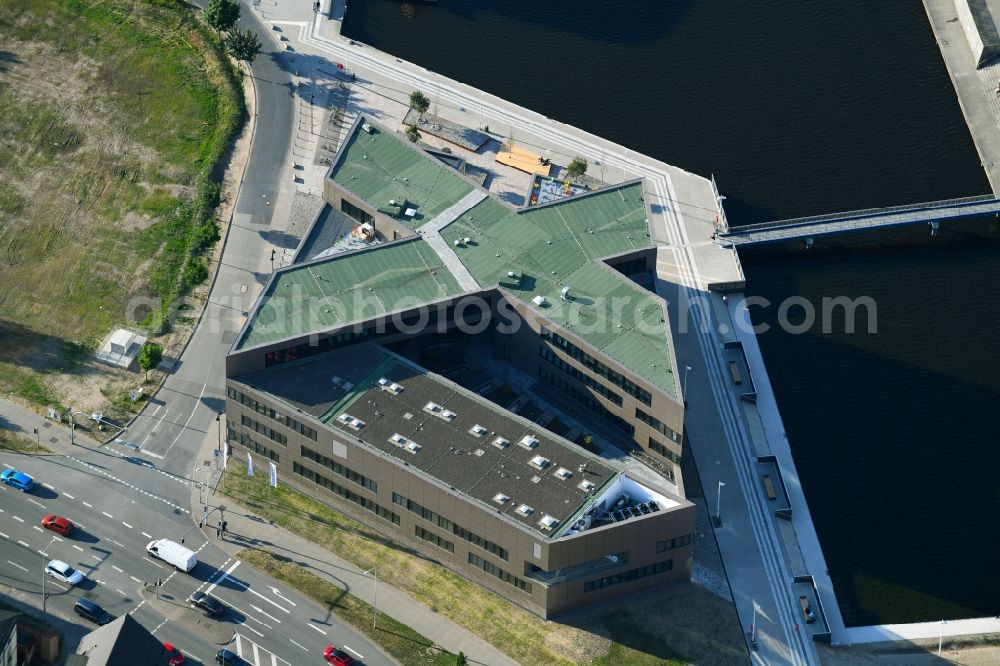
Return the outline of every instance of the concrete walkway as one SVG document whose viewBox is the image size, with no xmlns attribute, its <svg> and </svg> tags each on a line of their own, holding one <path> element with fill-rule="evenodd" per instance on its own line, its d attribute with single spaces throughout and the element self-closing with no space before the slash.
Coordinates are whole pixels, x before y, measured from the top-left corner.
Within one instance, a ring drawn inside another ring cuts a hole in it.
<svg viewBox="0 0 1000 666">
<path fill-rule="evenodd" d="M 440 234 L 441 230 L 462 214 L 480 202 L 487 197 L 486 193 L 478 190 L 474 190 L 434 218 L 423 225 L 418 232 L 431 247 L 455 278 L 464 291 L 475 291 L 481 289 L 479 284 L 460 260 L 454 250 Z"/>
</svg>

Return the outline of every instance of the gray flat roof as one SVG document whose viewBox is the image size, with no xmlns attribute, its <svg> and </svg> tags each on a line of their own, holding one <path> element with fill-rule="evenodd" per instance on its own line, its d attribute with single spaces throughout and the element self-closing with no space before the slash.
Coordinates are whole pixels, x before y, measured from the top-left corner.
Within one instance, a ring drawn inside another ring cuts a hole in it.
<svg viewBox="0 0 1000 666">
<path fill-rule="evenodd" d="M 577 513 L 591 493 L 595 494 L 618 476 L 618 471 L 564 439 L 370 342 L 233 378 L 309 414 L 334 429 L 420 471 L 461 494 L 486 505 L 539 535 L 547 536 Z M 425 410 L 429 402 L 455 414 L 449 421 Z M 358 431 L 337 420 L 345 414 L 365 422 Z M 398 395 L 381 387 L 378 382 L 383 378 L 402 387 Z M 539 524 L 545 514 L 559 521 L 549 530 Z M 526 435 L 536 441 L 530 450 L 518 444 Z M 522 504 L 533 509 L 527 517 L 516 512 Z M 498 436 L 509 442 L 503 449 L 493 445 Z M 530 461 L 540 456 L 546 460 L 541 468 Z M 485 430 L 479 436 L 470 432 L 476 425 Z M 584 480 L 593 484 L 589 491 L 579 487 Z M 412 441 L 420 448 L 414 452 L 405 445 Z M 494 499 L 499 493 L 509 498 L 501 503 Z"/>
</svg>

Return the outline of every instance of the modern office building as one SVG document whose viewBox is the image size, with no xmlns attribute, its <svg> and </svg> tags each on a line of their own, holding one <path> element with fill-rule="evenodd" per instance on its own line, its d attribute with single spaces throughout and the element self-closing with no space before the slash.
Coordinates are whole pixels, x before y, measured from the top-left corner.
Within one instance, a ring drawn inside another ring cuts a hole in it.
<svg viewBox="0 0 1000 666">
<path fill-rule="evenodd" d="M 643 182 L 636 180 L 521 210 L 495 198 L 457 170 L 365 119 L 358 119 L 342 145 L 325 180 L 325 206 L 302 241 L 291 264 L 274 272 L 227 355 L 227 439 L 233 447 L 275 461 L 284 480 L 542 616 L 690 576 L 695 506 L 685 499 L 678 464 L 682 451 L 683 409 L 663 301 L 637 283 L 654 268 Z M 659 459 L 663 483 L 641 480 L 545 428 L 553 415 L 519 414 L 529 398 L 503 381 L 506 372 L 534 382 L 614 443 Z M 490 367 L 487 380 L 471 384 L 452 379 L 467 365 Z"/>
</svg>

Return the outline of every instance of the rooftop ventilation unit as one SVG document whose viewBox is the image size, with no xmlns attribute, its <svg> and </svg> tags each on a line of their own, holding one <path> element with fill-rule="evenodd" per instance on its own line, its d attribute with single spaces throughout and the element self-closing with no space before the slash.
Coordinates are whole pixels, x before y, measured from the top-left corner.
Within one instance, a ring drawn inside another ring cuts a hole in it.
<svg viewBox="0 0 1000 666">
<path fill-rule="evenodd" d="M 338 385 L 341 381 L 341 377 L 337 376 L 333 376 L 331 379 L 331 383 L 335 385 Z"/>
<path fill-rule="evenodd" d="M 493 497 L 493 501 L 499 504 L 503 504 L 510 500 L 510 497 L 502 493 L 498 493 Z"/>
<path fill-rule="evenodd" d="M 563 467 L 559 467 L 554 473 L 553 475 L 563 480 L 569 479 L 572 475 L 571 471 Z"/>
<path fill-rule="evenodd" d="M 439 416 L 443 419 L 449 421 L 453 420 L 457 415 L 456 413 L 448 409 L 444 409 Z"/>
<path fill-rule="evenodd" d="M 545 306 L 547 303 L 547 299 L 542 295 L 536 295 L 531 301 L 538 306 Z"/>
<path fill-rule="evenodd" d="M 550 464 L 550 460 L 540 455 L 536 455 L 531 459 L 529 464 L 539 469 L 544 469 Z"/>
<path fill-rule="evenodd" d="M 337 421 L 344 425 L 354 429 L 359 430 L 366 425 L 365 422 L 346 413 L 344 413 L 337 417 Z"/>
<path fill-rule="evenodd" d="M 446 421 L 451 421 L 458 415 L 454 412 L 446 409 L 434 402 L 428 402 L 424 407 L 424 411 L 425 411 Z"/>
<path fill-rule="evenodd" d="M 385 377 L 383 377 L 378 380 L 379 387 L 388 392 L 397 395 L 403 391 L 403 387 L 397 383 L 393 382 Z"/>
<path fill-rule="evenodd" d="M 416 454 L 421 448 L 421 446 L 415 442 L 410 441 L 406 444 L 405 449 L 411 453 Z"/>
<path fill-rule="evenodd" d="M 531 435 L 526 435 L 517 443 L 522 447 L 529 450 L 533 449 L 538 446 L 539 440 Z"/>
<path fill-rule="evenodd" d="M 572 300 L 570 293 L 570 286 L 566 285 L 561 289 L 560 296 L 563 301 L 568 301 Z"/>
<path fill-rule="evenodd" d="M 542 518 L 538 521 L 538 525 L 545 530 L 551 530 L 559 524 L 559 520 L 545 513 Z"/>
<path fill-rule="evenodd" d="M 404 436 L 398 433 L 394 433 L 389 439 L 389 441 L 397 446 L 402 447 L 407 445 L 410 440 Z"/>
<path fill-rule="evenodd" d="M 476 424 L 470 428 L 468 432 L 474 436 L 481 437 L 485 435 L 488 431 L 486 427 Z"/>
<path fill-rule="evenodd" d="M 363 131 L 364 131 L 369 134 L 374 134 L 375 130 L 374 126 L 366 122 L 361 125 Z"/>
<path fill-rule="evenodd" d="M 520 504 L 514 512 L 524 517 L 528 517 L 533 513 L 534 509 L 528 505 L 524 504 Z"/>
<path fill-rule="evenodd" d="M 492 445 L 499 449 L 503 449 L 508 447 L 510 443 L 509 440 L 499 436 L 493 440 Z"/>
<path fill-rule="evenodd" d="M 595 488 L 595 484 L 588 480 L 583 480 L 576 486 L 580 489 L 586 492 L 590 492 Z"/>
</svg>

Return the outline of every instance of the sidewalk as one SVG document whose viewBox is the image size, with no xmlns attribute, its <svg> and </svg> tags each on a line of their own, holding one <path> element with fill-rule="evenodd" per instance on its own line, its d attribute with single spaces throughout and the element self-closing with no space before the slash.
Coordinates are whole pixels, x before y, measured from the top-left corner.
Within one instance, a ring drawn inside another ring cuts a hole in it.
<svg viewBox="0 0 1000 666">
<path fill-rule="evenodd" d="M 227 524 L 227 535 L 222 541 L 214 540 L 215 545 L 232 555 L 247 547 L 259 547 L 280 556 L 286 557 L 316 574 L 336 584 L 368 604 L 374 604 L 374 580 L 369 576 L 364 576 L 356 566 L 319 546 L 272 524 L 233 502 L 227 502 L 225 517 Z M 497 666 L 515 664 L 513 660 L 488 643 L 451 621 L 417 602 L 404 592 L 380 581 L 378 585 L 378 612 L 389 616 L 419 632 L 430 640 L 453 653 L 464 652 L 470 663 Z M 191 484 L 192 517 L 202 514 L 198 484 Z M 205 438 L 200 459 L 211 459 L 216 440 L 214 435 Z M 206 538 L 212 539 L 217 521 L 211 518 L 203 529 Z M 215 489 L 221 476 L 212 472 L 212 497 L 216 497 Z"/>
<path fill-rule="evenodd" d="M 77 429 L 72 437 L 76 445 L 71 444 L 71 435 L 69 426 L 64 422 L 58 423 L 5 398 L 0 398 L 0 428 L 12 431 L 31 439 L 36 438 L 33 429 L 38 428 L 38 443 L 43 446 L 59 454 L 69 454 L 80 448 L 97 448 L 102 445 L 93 439 L 84 431 Z"/>
</svg>

